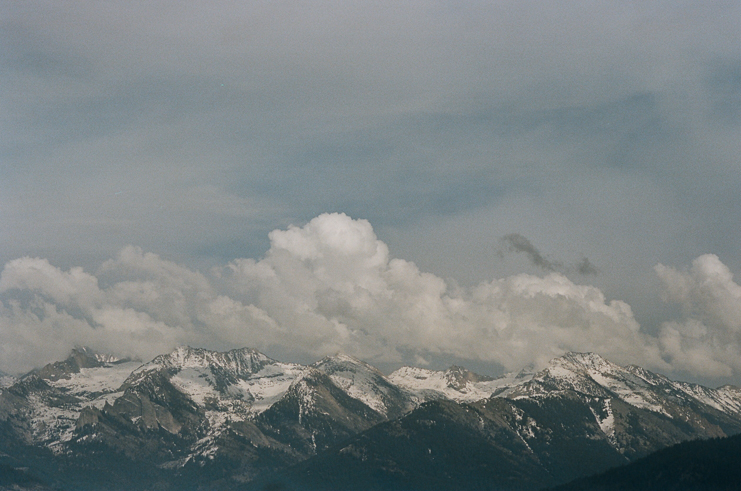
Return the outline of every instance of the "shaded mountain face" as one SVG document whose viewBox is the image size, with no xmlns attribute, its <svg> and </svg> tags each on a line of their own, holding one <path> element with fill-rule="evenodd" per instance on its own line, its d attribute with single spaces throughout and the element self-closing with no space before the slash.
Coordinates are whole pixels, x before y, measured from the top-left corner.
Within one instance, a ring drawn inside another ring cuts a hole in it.
<svg viewBox="0 0 741 491">
<path fill-rule="evenodd" d="M 29 473 L 27 469 L 23 468 L 17 468 L 5 463 L 0 463 L 0 490 L 20 490 L 47 491 L 53 489 L 47 485 L 40 479 L 34 475 Z"/>
<path fill-rule="evenodd" d="M 457 366 L 440 372 L 406 366 L 387 377 L 369 364 L 340 353 L 307 366 L 276 361 L 249 347 L 222 353 L 183 346 L 148 363 L 118 360 L 80 349 L 63 362 L 56 362 L 21 378 L 0 391 L 0 450 L 51 484 L 81 489 L 137 489 L 256 488 L 274 484 L 306 489 L 442 489 L 536 489 L 623 464 L 680 441 L 741 433 L 741 390 L 730 387 L 715 389 L 673 381 L 637 367 L 619 367 L 593 354 L 571 353 L 553 360 L 545 369 L 536 373 L 525 371 L 498 378 L 484 377 Z"/>
<path fill-rule="evenodd" d="M 293 469 L 285 483 L 289 488 L 330 490 L 369 489 L 385 490 L 400 489 L 423 490 L 427 489 L 460 490 L 492 489 L 536 489 L 586 472 L 602 470 L 604 465 L 618 465 L 627 461 L 606 442 L 595 437 L 599 430 L 590 411 L 568 394 L 541 405 L 496 398 L 473 404 L 463 404 L 441 400 L 427 403 L 403 418 L 377 426 L 351 439 L 339 447 L 307 461 Z M 566 419 L 550 417 L 555 412 L 568 415 Z"/>
</svg>

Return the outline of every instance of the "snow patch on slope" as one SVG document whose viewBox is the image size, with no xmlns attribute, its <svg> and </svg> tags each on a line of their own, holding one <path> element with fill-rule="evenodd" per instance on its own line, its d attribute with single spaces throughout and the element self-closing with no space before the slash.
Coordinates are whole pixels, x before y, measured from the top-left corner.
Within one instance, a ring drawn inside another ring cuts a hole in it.
<svg viewBox="0 0 741 491">
<path fill-rule="evenodd" d="M 142 364 L 133 360 L 129 362 L 110 364 L 106 363 L 104 366 L 91 368 L 81 368 L 79 372 L 69 374 L 69 378 L 61 378 L 57 380 L 46 380 L 49 385 L 62 389 L 73 395 L 84 397 L 94 396 L 116 392 L 131 373 L 131 372 Z"/>
<path fill-rule="evenodd" d="M 210 378 L 211 370 L 200 367 L 189 367 L 182 369 L 170 378 L 170 382 L 179 390 L 185 394 L 198 405 L 202 407 L 205 405 L 207 399 L 218 399 L 220 395 L 216 389 L 213 382 Z"/>
<path fill-rule="evenodd" d="M 602 416 L 596 412 L 593 408 L 590 408 L 601 430 L 605 435 L 610 443 L 615 444 L 615 420 L 610 399 L 602 400 L 602 410 L 605 416 Z"/>
<path fill-rule="evenodd" d="M 219 407 L 222 411 L 229 410 L 240 413 L 258 414 L 266 410 L 276 402 L 286 393 L 293 382 L 298 379 L 305 369 L 299 365 L 276 362 L 266 366 L 260 371 L 245 378 L 239 379 L 221 391 L 217 389 L 211 369 L 195 366 L 184 368 L 170 378 L 170 382 L 179 390 L 185 394 L 200 407 Z M 248 414 L 242 414 L 245 418 Z"/>
<path fill-rule="evenodd" d="M 741 389 L 731 386 L 724 386 L 717 389 L 710 389 L 699 385 L 682 382 L 672 382 L 673 387 L 698 400 L 714 408 L 726 413 L 732 413 L 741 414 Z"/>
<path fill-rule="evenodd" d="M 252 414 L 258 414 L 268 409 L 285 395 L 292 384 L 297 380 L 305 373 L 307 369 L 301 365 L 282 363 L 277 363 L 267 366 L 250 378 L 246 380 L 240 380 L 236 386 L 244 395 L 245 399 L 250 399 L 252 402 L 251 409 Z"/>
</svg>

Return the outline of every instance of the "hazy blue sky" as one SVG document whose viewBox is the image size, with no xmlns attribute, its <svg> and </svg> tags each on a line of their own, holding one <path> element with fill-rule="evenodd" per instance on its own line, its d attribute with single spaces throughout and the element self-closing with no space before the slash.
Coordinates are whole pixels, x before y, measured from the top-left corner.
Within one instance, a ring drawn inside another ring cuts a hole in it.
<svg viewBox="0 0 741 491">
<path fill-rule="evenodd" d="M 741 289 L 730 274 L 741 274 L 741 1 L 520 1 L 260 2 L 0 1 L 0 264 L 6 264 L 1 282 L 0 369 L 19 370 L 84 341 L 86 329 L 108 334 L 97 343 L 105 349 L 137 319 L 143 323 L 141 342 L 164 350 L 177 343 L 211 340 L 216 348 L 252 344 L 275 355 L 312 357 L 337 348 L 379 363 L 429 362 L 433 366 L 453 361 L 504 368 L 542 360 L 568 349 L 599 349 L 619 362 L 639 362 L 677 374 L 741 382 L 741 306 Z M 177 285 L 181 301 L 194 291 L 254 316 L 227 329 L 225 319 L 202 318 L 190 301 L 166 315 L 151 305 L 163 271 L 199 279 Z M 613 341 L 626 335 L 588 319 L 589 336 L 564 327 L 582 314 L 519 302 L 538 297 L 515 279 L 539 283 L 538 296 L 580 302 L 596 292 L 605 298 L 578 308 L 603 315 L 642 338 L 636 352 Z M 343 243 L 317 253 L 339 235 L 368 244 L 352 252 L 371 260 L 375 281 L 357 270 L 329 281 L 324 268 L 345 268 L 326 258 L 347 253 Z M 283 236 L 304 234 L 312 252 L 280 245 Z M 393 274 L 395 265 L 410 263 L 407 280 Z M 434 291 L 437 307 L 411 294 Z M 320 318 L 314 331 L 298 311 Z M 386 259 L 376 257 L 376 241 L 389 251 Z M 282 278 L 280 289 L 257 270 Z M 47 345 L 44 340 L 63 332 L 63 342 Z M 439 307 L 446 322 L 429 313 Z M 257 329 L 254 315 L 268 323 Z M 359 287 L 371 296 L 359 301 Z M 126 349 L 147 354 L 134 343 Z"/>
</svg>

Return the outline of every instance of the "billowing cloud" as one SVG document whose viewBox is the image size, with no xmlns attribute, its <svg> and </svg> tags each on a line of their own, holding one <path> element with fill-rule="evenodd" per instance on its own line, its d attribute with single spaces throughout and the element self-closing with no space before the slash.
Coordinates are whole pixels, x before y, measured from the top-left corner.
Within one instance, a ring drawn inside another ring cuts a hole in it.
<svg viewBox="0 0 741 491">
<path fill-rule="evenodd" d="M 741 287 L 734 280 L 729 268 L 715 255 L 707 254 L 694 260 L 689 270 L 679 270 L 659 264 L 655 269 L 663 283 L 665 300 L 680 304 L 684 311 L 684 320 L 666 322 L 662 327 L 659 338 L 662 350 L 676 369 L 712 377 L 729 377 L 741 373 Z"/>
<path fill-rule="evenodd" d="M 3 299 L 0 370 L 18 371 L 63 355 L 73 344 L 86 344 L 100 350 L 148 358 L 182 343 L 218 348 L 245 346 L 311 359 L 340 350 L 374 362 L 413 363 L 431 354 L 486 362 L 514 370 L 530 363 L 540 364 L 568 350 L 596 351 L 617 361 L 664 367 L 656 340 L 642 333 L 627 303 L 607 299 L 597 287 L 578 285 L 557 272 L 543 277 L 523 274 L 481 283 L 465 289 L 419 269 L 414 263 L 389 256 L 388 246 L 378 239 L 368 221 L 354 220 L 343 214 L 322 214 L 302 227 L 293 226 L 270 233 L 270 248 L 262 259 L 239 259 L 211 271 L 208 276 L 129 246 L 91 275 L 76 267 L 65 272 L 42 259 L 22 258 L 7 263 L 0 278 L 0 293 Z"/>
<path fill-rule="evenodd" d="M 21 258 L 7 263 L 0 278 L 2 351 L 0 365 L 7 370 L 22 371 L 50 360 L 62 358 L 74 345 L 86 345 L 105 352 L 148 359 L 179 344 L 188 344 L 219 348 L 246 345 L 242 330 L 246 326 L 256 328 L 271 322 L 259 309 L 251 305 L 241 305 L 218 294 L 205 276 L 134 247 L 127 247 L 115 258 L 104 263 L 95 277 L 75 267 L 66 273 L 43 259 Z"/>
</svg>

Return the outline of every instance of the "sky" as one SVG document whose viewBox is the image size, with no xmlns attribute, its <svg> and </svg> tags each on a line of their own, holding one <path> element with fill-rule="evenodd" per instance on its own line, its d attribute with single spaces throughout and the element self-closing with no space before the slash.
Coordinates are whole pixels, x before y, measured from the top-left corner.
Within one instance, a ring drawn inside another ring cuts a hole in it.
<svg viewBox="0 0 741 491">
<path fill-rule="evenodd" d="M 679 378 L 715 385 L 741 382 L 741 66 L 741 1 L 404 1 L 400 2 L 280 1 L 140 2 L 0 0 L 0 371 L 19 373 L 64 356 L 75 344 L 145 359 L 185 343 L 222 350 L 251 345 L 280 360 L 310 362 L 339 350 L 390 370 L 403 364 L 443 368 L 455 362 L 490 375 L 543 363 L 568 351 L 595 351 L 620 364 L 634 363 Z"/>
</svg>

